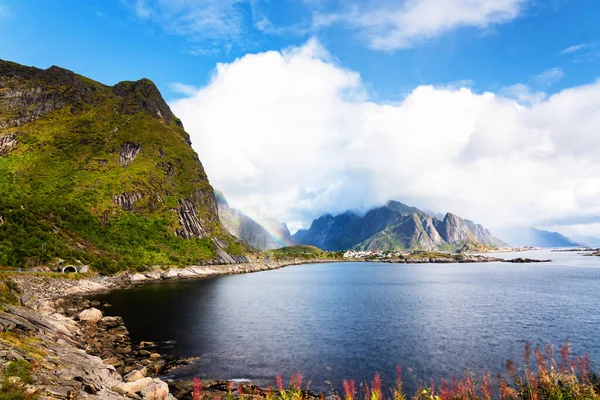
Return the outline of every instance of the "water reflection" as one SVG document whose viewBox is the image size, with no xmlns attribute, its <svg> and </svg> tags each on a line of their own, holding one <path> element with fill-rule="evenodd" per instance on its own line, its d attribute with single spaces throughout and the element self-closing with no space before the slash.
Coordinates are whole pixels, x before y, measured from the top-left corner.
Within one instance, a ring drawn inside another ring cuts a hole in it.
<svg viewBox="0 0 600 400">
<path fill-rule="evenodd" d="M 464 368 L 502 370 L 507 357 L 518 357 L 527 339 L 539 344 L 552 343 L 559 344 L 568 336 L 576 350 L 589 351 L 593 359 L 600 360 L 600 343 L 594 335 L 600 325 L 600 271 L 597 260 L 560 252 L 555 263 L 540 265 L 492 264 L 402 265 L 348 263 L 291 267 L 275 271 L 195 281 L 154 284 L 102 296 L 102 301 L 113 305 L 106 312 L 123 316 L 134 340 L 178 341 L 170 351 L 175 355 L 197 356 L 201 359 L 190 368 L 179 373 L 182 377 L 199 376 L 206 378 L 248 378 L 263 384 L 274 383 L 275 374 L 288 375 L 300 370 L 318 389 L 326 387 L 325 381 L 340 382 L 343 378 L 368 379 L 378 370 L 389 383 L 394 379 L 395 364 L 403 365 L 408 388 L 414 389 L 418 382 L 432 378 L 449 378 L 451 374 L 460 375 Z"/>
</svg>

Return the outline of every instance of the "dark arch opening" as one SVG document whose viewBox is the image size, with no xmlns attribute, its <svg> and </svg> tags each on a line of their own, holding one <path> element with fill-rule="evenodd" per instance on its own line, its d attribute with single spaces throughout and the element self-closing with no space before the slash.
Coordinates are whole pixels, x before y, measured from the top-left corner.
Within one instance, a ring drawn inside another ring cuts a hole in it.
<svg viewBox="0 0 600 400">
<path fill-rule="evenodd" d="M 72 266 L 68 266 L 64 268 L 63 269 L 63 273 L 76 273 L 77 271 L 76 267 Z"/>
</svg>

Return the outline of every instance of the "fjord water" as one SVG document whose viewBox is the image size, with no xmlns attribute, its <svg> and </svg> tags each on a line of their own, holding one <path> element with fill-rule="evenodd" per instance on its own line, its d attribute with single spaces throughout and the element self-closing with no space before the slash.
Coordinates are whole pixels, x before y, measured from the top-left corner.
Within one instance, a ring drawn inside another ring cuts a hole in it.
<svg viewBox="0 0 600 400">
<path fill-rule="evenodd" d="M 97 298 L 112 305 L 104 312 L 123 317 L 133 339 L 174 343 L 166 352 L 174 355 L 199 357 L 198 361 L 175 374 L 176 379 L 199 376 L 205 379 L 249 379 L 263 385 L 274 384 L 276 374 L 287 376 L 301 371 L 317 390 L 327 389 L 326 380 L 338 386 L 344 378 L 370 379 L 377 370 L 389 384 L 394 378 L 396 364 L 403 365 L 406 387 L 413 391 L 421 381 L 459 376 L 467 369 L 471 371 L 486 369 L 494 373 L 503 371 L 507 357 L 520 358 L 525 342 L 560 345 L 567 337 L 576 353 L 589 352 L 593 360 L 600 361 L 600 259 L 574 253 L 538 252 L 518 253 L 518 257 L 551 258 L 555 261 L 547 264 L 432 264 L 418 265 L 355 263 L 319 264 L 288 267 L 280 270 L 199 280 L 149 284 L 131 290 L 117 291 Z"/>
</svg>

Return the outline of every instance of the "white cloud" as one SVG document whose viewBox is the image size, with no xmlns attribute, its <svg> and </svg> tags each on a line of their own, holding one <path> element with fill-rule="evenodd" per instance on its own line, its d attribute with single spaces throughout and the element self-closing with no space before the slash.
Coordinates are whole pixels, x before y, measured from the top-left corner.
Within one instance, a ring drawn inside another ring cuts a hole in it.
<svg viewBox="0 0 600 400">
<path fill-rule="evenodd" d="M 600 187 L 600 82 L 565 90 L 548 98 L 534 94 L 535 101 L 505 94 L 475 93 L 468 88 L 418 86 L 400 103 L 388 104 L 368 101 L 360 75 L 337 64 L 317 41 L 312 40 L 302 47 L 247 55 L 229 64 L 218 64 L 211 83 L 170 105 L 186 127 L 214 186 L 224 191 L 232 205 L 250 213 L 260 212 L 291 223 L 296 227 L 327 211 L 336 212 L 351 208 L 368 207 L 393 198 L 424 209 L 452 211 L 491 226 L 509 224 L 535 224 L 542 221 L 567 220 L 585 216 L 600 216 L 600 205 L 596 195 Z"/>
<path fill-rule="evenodd" d="M 546 99 L 547 95 L 546 93 L 538 91 L 534 91 L 530 86 L 523 84 L 514 84 L 501 89 L 498 94 L 504 97 L 508 98 L 513 99 L 522 104 L 526 104 L 530 105 L 533 104 L 538 103 Z"/>
<path fill-rule="evenodd" d="M 540 85 L 545 86 L 550 86 L 555 83 L 559 81 L 564 77 L 564 73 L 562 69 L 558 67 L 555 67 L 542 72 L 533 79 Z"/>
<path fill-rule="evenodd" d="M 575 53 L 579 52 L 586 49 L 590 47 L 590 45 L 585 43 L 581 43 L 583 44 L 579 44 L 571 46 L 570 46 L 562 50 L 559 54 L 563 55 Z"/>
<path fill-rule="evenodd" d="M 271 35 L 305 35 L 309 33 L 310 27 L 309 21 L 300 21 L 287 25 L 278 25 L 272 22 L 265 11 L 264 3 L 269 0 L 123 0 L 139 19 L 151 22 L 160 28 L 170 33 L 183 36 L 193 43 L 190 52 L 195 55 L 217 54 L 224 49 L 228 52 L 234 47 L 247 47 L 256 43 L 255 33 Z"/>
<path fill-rule="evenodd" d="M 171 33 L 185 35 L 193 41 L 203 42 L 213 40 L 240 40 L 245 31 L 244 16 L 240 6 L 250 0 L 125 0 L 133 10 L 139 18 L 152 21 Z"/>
<path fill-rule="evenodd" d="M 597 44 L 591 43 L 583 43 L 575 45 L 565 48 L 558 54 L 565 56 L 570 57 L 573 63 L 580 64 L 585 63 L 589 63 L 597 61 L 600 57 L 600 51 L 598 48 Z"/>
<path fill-rule="evenodd" d="M 173 92 L 189 96 L 192 96 L 196 94 L 198 90 L 196 87 L 180 83 L 170 83 L 170 88 Z"/>
<path fill-rule="evenodd" d="M 343 23 L 356 30 L 365 38 L 371 48 L 388 51 L 410 48 L 420 41 L 437 36 L 460 27 L 473 27 L 483 29 L 496 25 L 506 23 L 514 19 L 521 13 L 523 6 L 527 0 L 410 0 L 400 1 L 384 0 L 378 1 L 351 2 L 345 11 L 338 11 L 331 13 L 315 13 L 314 23 L 317 27 L 326 26 L 337 23 Z"/>
</svg>

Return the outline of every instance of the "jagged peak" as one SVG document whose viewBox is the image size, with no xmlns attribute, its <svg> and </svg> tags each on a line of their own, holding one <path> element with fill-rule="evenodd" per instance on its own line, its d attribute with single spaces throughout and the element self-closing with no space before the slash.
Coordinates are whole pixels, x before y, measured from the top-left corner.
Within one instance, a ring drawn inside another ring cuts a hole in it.
<svg viewBox="0 0 600 400">
<path fill-rule="evenodd" d="M 423 211 L 415 207 L 409 206 L 401 202 L 394 200 L 390 200 L 385 203 L 384 207 L 404 215 L 419 214 L 423 214 Z"/>
<path fill-rule="evenodd" d="M 465 221 L 461 217 L 455 214 L 449 212 L 445 214 L 444 221 L 445 222 L 450 220 L 459 221 Z"/>
<path fill-rule="evenodd" d="M 181 121 L 174 115 L 155 84 L 149 79 L 143 78 L 136 81 L 122 81 L 113 86 L 112 90 L 114 94 L 124 99 L 122 106 L 122 111 L 127 114 L 134 114 L 142 110 L 146 110 L 154 116 L 163 120 L 169 125 L 174 122 L 183 129 Z"/>
<path fill-rule="evenodd" d="M 323 220 L 332 219 L 334 218 L 332 214 L 328 212 L 327 212 L 323 214 L 316 220 Z"/>
</svg>

